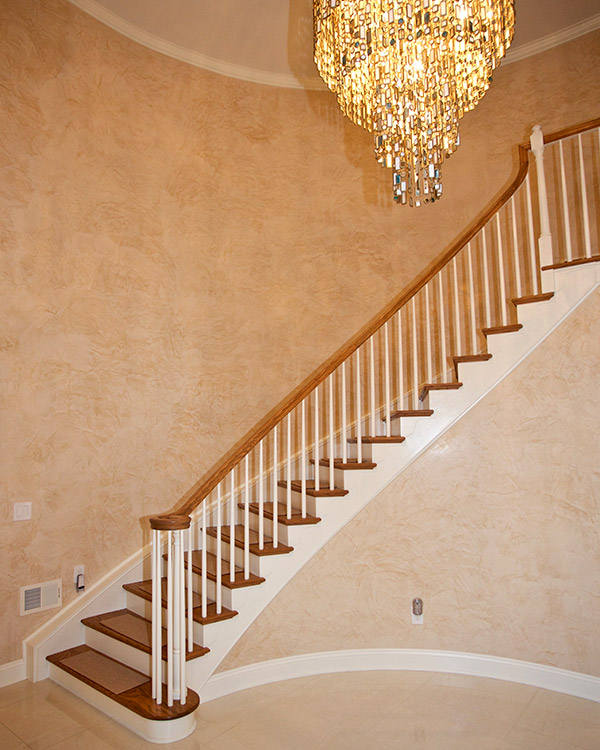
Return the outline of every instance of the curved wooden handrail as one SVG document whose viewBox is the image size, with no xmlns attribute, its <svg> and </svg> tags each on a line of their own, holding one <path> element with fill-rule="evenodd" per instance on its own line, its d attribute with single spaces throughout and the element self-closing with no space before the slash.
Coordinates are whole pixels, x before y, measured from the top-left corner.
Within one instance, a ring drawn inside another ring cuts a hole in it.
<svg viewBox="0 0 600 750">
<path fill-rule="evenodd" d="M 513 181 L 469 226 L 465 231 L 412 282 L 399 293 L 384 309 L 373 318 L 261 420 L 216 463 L 175 511 L 179 514 L 190 514 L 250 451 L 278 424 L 318 386 L 389 320 L 402 307 L 415 295 L 474 238 L 496 213 L 515 193 L 524 181 L 528 171 L 530 143 L 518 145 L 518 171 Z M 600 118 L 543 137 L 547 144 L 600 126 Z"/>
</svg>

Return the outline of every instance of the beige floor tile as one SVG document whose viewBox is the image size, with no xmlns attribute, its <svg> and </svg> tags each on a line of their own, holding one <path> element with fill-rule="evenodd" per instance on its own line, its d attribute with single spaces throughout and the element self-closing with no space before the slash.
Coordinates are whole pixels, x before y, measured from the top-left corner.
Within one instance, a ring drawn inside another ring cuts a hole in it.
<svg viewBox="0 0 600 750">
<path fill-rule="evenodd" d="M 513 729 L 505 739 L 498 747 L 498 750 L 579 750 L 574 745 L 539 734 L 525 730 L 517 729 Z"/>
<path fill-rule="evenodd" d="M 517 722 L 518 728 L 540 734 L 550 738 L 574 745 L 585 750 L 600 750 L 600 703 L 595 702 L 547 691 L 539 691 Z"/>
<path fill-rule="evenodd" d="M 6 727 L 0 723 L 0 747 L 3 750 L 28 750 L 27 745 Z"/>
<path fill-rule="evenodd" d="M 248 745 L 241 742 L 230 733 L 234 730 L 230 730 L 227 732 L 220 735 L 207 743 L 208 750 L 252 750 Z"/>
<path fill-rule="evenodd" d="M 62 740 L 75 735 L 105 720 L 104 715 L 57 685 L 53 684 L 39 695 L 29 697 L 0 709 L 0 721 L 29 746 L 33 750 L 43 750 Z"/>
<path fill-rule="evenodd" d="M 225 732 L 252 715 L 261 704 L 266 704 L 272 699 L 255 689 L 238 692 L 201 705 L 197 711 L 197 718 L 216 726 L 223 732 Z"/>
<path fill-rule="evenodd" d="M 534 687 L 492 679 L 460 675 L 445 674 L 441 675 L 436 674 L 426 684 L 419 688 L 418 695 L 423 696 L 435 703 L 439 702 L 465 709 L 483 716 L 489 715 L 498 720 L 513 723 L 519 718 L 538 690 Z"/>
<path fill-rule="evenodd" d="M 24 680 L 12 685 L 0 688 L 0 709 L 29 697 L 34 697 L 39 696 L 50 689 L 54 684 L 49 680 L 45 680 L 35 683 L 28 680 Z"/>
</svg>

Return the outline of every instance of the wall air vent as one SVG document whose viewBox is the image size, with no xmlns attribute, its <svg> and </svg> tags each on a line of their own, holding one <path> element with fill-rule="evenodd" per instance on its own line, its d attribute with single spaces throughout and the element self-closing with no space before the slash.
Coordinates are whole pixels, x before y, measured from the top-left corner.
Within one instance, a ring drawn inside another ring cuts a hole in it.
<svg viewBox="0 0 600 750">
<path fill-rule="evenodd" d="M 20 614 L 22 615 L 62 606 L 62 578 L 47 582 L 21 587 L 20 592 Z"/>
</svg>

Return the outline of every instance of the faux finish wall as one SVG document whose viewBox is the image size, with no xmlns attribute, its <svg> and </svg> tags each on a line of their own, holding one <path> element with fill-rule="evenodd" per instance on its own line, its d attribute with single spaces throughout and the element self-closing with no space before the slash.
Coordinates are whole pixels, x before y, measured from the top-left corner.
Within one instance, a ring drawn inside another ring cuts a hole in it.
<svg viewBox="0 0 600 750">
<path fill-rule="evenodd" d="M 145 533 L 141 517 L 171 508 L 224 451 L 415 276 L 482 209 L 515 172 L 514 145 L 526 139 L 536 121 L 552 130 L 597 116 L 600 87 L 597 66 L 600 34 L 591 34 L 565 46 L 500 70 L 489 93 L 462 125 L 462 146 L 445 167 L 445 198 L 435 206 L 412 211 L 392 204 L 388 175 L 372 159 L 370 136 L 342 118 L 331 95 L 269 88 L 217 76 L 156 54 L 114 33 L 63 0 L 0 0 L 0 296 L 3 318 L 0 340 L 2 379 L 0 462 L 0 590 L 2 594 L 0 664 L 21 657 L 21 640 L 53 613 L 18 616 L 18 587 L 60 577 L 65 581 L 65 601 L 72 599 L 72 566 L 85 563 L 88 584 L 140 547 Z M 12 503 L 33 501 L 33 522 L 12 523 Z"/>
<path fill-rule="evenodd" d="M 473 652 L 530 661 L 600 676 L 598 625 L 600 621 L 600 393 L 600 292 L 596 291 L 522 364 L 394 481 L 313 558 L 256 620 L 221 665 L 220 670 L 291 655 L 341 649 L 382 648 L 415 648 Z M 424 626 L 411 625 L 410 603 L 416 595 L 424 600 Z"/>
</svg>

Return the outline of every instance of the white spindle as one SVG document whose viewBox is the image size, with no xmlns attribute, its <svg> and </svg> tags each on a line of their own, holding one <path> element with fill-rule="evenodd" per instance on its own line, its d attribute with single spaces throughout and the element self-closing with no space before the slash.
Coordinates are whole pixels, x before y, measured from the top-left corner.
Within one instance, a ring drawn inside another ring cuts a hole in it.
<svg viewBox="0 0 600 750">
<path fill-rule="evenodd" d="M 362 463 L 362 403 L 361 384 L 360 349 L 356 349 L 356 425 L 357 447 L 357 459 L 358 463 Z"/>
<path fill-rule="evenodd" d="M 173 706 L 174 697 L 173 682 L 174 674 L 173 651 L 173 572 L 172 549 L 172 536 L 173 532 L 169 530 L 167 533 L 167 704 L 169 707 Z"/>
<path fill-rule="evenodd" d="M 462 336 L 460 315 L 459 294 L 457 262 L 457 258 L 455 255 L 452 262 L 453 266 L 452 270 L 453 286 L 453 296 L 455 339 L 454 343 L 456 350 L 456 355 L 461 355 L 462 351 Z"/>
<path fill-rule="evenodd" d="M 504 255 L 499 212 L 496 215 L 496 224 L 498 252 L 499 279 L 500 285 L 500 292 L 501 314 L 502 325 L 507 325 L 507 300 L 505 276 Z"/>
<path fill-rule="evenodd" d="M 187 639 L 188 645 L 187 650 L 191 652 L 193 649 L 193 590 L 192 567 L 193 533 L 193 521 L 188 528 L 188 543 L 187 566 L 187 609 L 188 613 L 187 626 Z"/>
<path fill-rule="evenodd" d="M 177 639 L 175 652 L 178 663 L 178 678 L 175 688 L 175 697 L 179 700 L 182 705 L 186 703 L 187 693 L 186 678 L 186 652 L 185 643 L 186 639 L 185 616 L 185 592 L 184 565 L 184 530 L 177 530 L 175 534 L 176 567 L 175 572 L 175 577 L 177 589 L 175 616 L 175 623 Z"/>
<path fill-rule="evenodd" d="M 259 499 L 259 549 L 264 550 L 264 442 L 262 439 L 259 443 L 259 475 L 258 479 Z"/>
<path fill-rule="evenodd" d="M 446 321 L 445 298 L 444 296 L 442 270 L 438 275 L 439 302 L 440 324 L 441 356 L 441 382 L 446 382 L 447 361 L 446 328 Z"/>
<path fill-rule="evenodd" d="M 317 385 L 314 391 L 314 448 L 313 452 L 314 460 L 314 473 L 315 489 L 317 492 L 320 488 L 320 446 L 319 423 L 319 385 Z"/>
<path fill-rule="evenodd" d="M 411 298 L 412 326 L 412 344 L 413 366 L 413 408 L 418 409 L 419 385 L 419 379 L 418 374 L 419 370 L 418 365 L 418 341 L 417 330 L 416 307 L 416 295 Z"/>
<path fill-rule="evenodd" d="M 391 398 L 390 375 L 389 333 L 388 323 L 387 321 L 384 325 L 384 339 L 385 361 L 385 405 L 386 427 L 386 433 L 387 437 L 391 437 Z"/>
<path fill-rule="evenodd" d="M 329 486 L 332 491 L 335 486 L 334 466 L 335 456 L 335 443 L 334 420 L 334 392 L 333 373 L 329 375 L 329 457 Z"/>
<path fill-rule="evenodd" d="M 206 532 L 207 522 L 206 506 L 208 499 L 206 498 L 202 504 L 202 519 L 201 542 L 201 559 L 202 563 L 201 578 L 201 595 L 202 617 L 207 618 L 207 608 L 208 604 L 207 597 L 207 536 Z"/>
<path fill-rule="evenodd" d="M 520 265 L 520 256 L 518 239 L 515 203 L 515 196 L 513 195 L 510 201 L 511 207 L 512 235 L 515 274 L 516 296 L 519 299 L 522 295 L 522 287 Z"/>
<path fill-rule="evenodd" d="M 216 529 L 216 580 L 217 584 L 216 591 L 216 611 L 219 615 L 222 611 L 222 582 L 222 521 L 222 489 L 220 481 L 217 487 Z"/>
<path fill-rule="evenodd" d="M 486 327 L 491 327 L 491 302 L 490 287 L 489 272 L 487 250 L 487 244 L 485 226 L 481 229 L 482 241 L 483 264 L 484 286 L 484 295 L 486 319 Z"/>
<path fill-rule="evenodd" d="M 306 460 L 306 404 L 304 399 L 301 403 L 301 454 L 300 458 L 301 462 L 301 512 L 302 518 L 307 518 L 307 483 Z"/>
<path fill-rule="evenodd" d="M 563 215 L 566 253 L 568 262 L 573 259 L 571 235 L 570 216 L 568 202 L 568 194 L 566 180 L 566 176 L 564 158 L 563 143 L 560 139 L 559 144 L 560 172 L 561 172 L 561 191 Z"/>
<path fill-rule="evenodd" d="M 273 478 L 272 486 L 273 500 L 272 504 L 273 510 L 273 539 L 272 543 L 274 548 L 278 548 L 278 427 L 276 424 L 273 429 L 273 470 L 272 474 Z"/>
<path fill-rule="evenodd" d="M 250 576 L 250 567 L 249 548 L 250 544 L 249 537 L 250 526 L 249 517 L 249 507 L 250 503 L 249 499 L 250 493 L 249 466 L 249 454 L 245 455 L 244 470 L 244 579 L 248 580 Z"/>
<path fill-rule="evenodd" d="M 291 493 L 292 460 L 291 443 L 291 413 L 288 413 L 287 418 L 287 454 L 286 485 L 286 515 L 289 520 L 292 516 Z M 273 501 L 276 502 L 277 498 Z"/>
<path fill-rule="evenodd" d="M 162 704 L 162 579 L 161 570 L 162 566 L 161 551 L 161 532 L 157 529 L 152 529 L 152 556 L 151 560 L 152 574 L 152 697 L 158 704 Z"/>
<path fill-rule="evenodd" d="M 235 523 L 237 511 L 235 505 L 236 486 L 235 485 L 235 468 L 231 470 L 230 489 L 230 511 L 229 515 L 230 529 L 230 573 L 229 578 L 232 584 L 235 580 L 235 557 L 236 525 Z"/>
<path fill-rule="evenodd" d="M 373 436 L 377 435 L 376 420 L 375 391 L 375 367 L 374 344 L 374 336 L 371 336 L 369 343 L 369 369 L 368 373 L 370 401 L 370 434 Z"/>
<path fill-rule="evenodd" d="M 341 366 L 341 375 L 342 381 L 341 386 L 342 412 L 341 416 L 342 420 L 342 459 L 343 463 L 347 463 L 348 458 L 347 435 L 347 419 L 346 410 L 347 406 L 346 401 L 347 397 L 346 390 L 346 362 L 344 361 Z"/>
<path fill-rule="evenodd" d="M 583 153 L 583 146 L 581 133 L 578 136 L 578 146 L 581 192 L 581 197 L 583 220 L 583 225 L 585 249 L 585 257 L 589 258 L 592 257 L 591 242 L 591 238 L 586 180 L 585 171 L 585 163 Z"/>
<path fill-rule="evenodd" d="M 426 361 L 427 383 L 433 383 L 432 362 L 432 339 L 431 328 L 430 305 L 430 300 L 429 283 L 424 286 L 425 294 L 426 331 Z"/>
<path fill-rule="evenodd" d="M 469 287 L 469 304 L 471 327 L 471 338 L 472 354 L 478 354 L 477 329 L 476 298 L 475 299 L 474 283 L 473 264 L 471 244 L 470 241 L 467 246 L 468 271 Z"/>
<path fill-rule="evenodd" d="M 527 175 L 525 185 L 526 183 L 527 213 L 528 239 L 530 260 L 531 266 L 531 273 L 533 289 L 533 294 L 538 295 L 540 287 L 539 280 L 539 274 L 534 233 L 534 222 L 533 215 L 531 191 L 529 175 Z"/>
<path fill-rule="evenodd" d="M 398 328 L 398 399 L 397 406 L 398 410 L 402 410 L 404 406 L 404 382 L 403 339 L 402 314 L 402 308 L 397 312 Z"/>
</svg>

